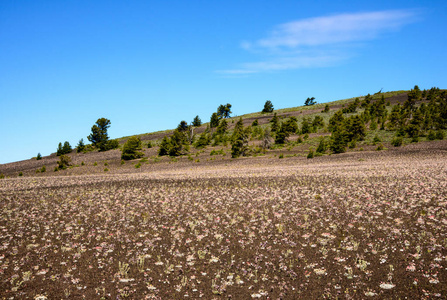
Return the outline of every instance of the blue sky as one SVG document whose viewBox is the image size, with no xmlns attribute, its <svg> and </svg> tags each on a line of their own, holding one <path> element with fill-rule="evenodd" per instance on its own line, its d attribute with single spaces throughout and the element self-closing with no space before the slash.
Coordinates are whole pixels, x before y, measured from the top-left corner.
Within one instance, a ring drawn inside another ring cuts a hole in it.
<svg viewBox="0 0 447 300">
<path fill-rule="evenodd" d="M 182 120 L 191 121 L 198 114 L 205 123 L 220 104 L 232 103 L 235 116 L 261 110 L 266 100 L 271 100 L 277 109 L 302 105 L 307 97 L 315 97 L 318 102 L 326 102 L 380 91 L 410 89 L 416 84 L 423 88 L 438 87 L 447 89 L 446 60 L 447 1 L 332 1 L 111 1 L 0 1 L 0 163 L 22 160 L 41 154 L 45 156 L 55 151 L 59 142 L 69 141 L 74 147 L 82 137 L 86 141 L 92 125 L 102 116 L 111 120 L 109 135 L 113 138 L 173 128 Z"/>
</svg>

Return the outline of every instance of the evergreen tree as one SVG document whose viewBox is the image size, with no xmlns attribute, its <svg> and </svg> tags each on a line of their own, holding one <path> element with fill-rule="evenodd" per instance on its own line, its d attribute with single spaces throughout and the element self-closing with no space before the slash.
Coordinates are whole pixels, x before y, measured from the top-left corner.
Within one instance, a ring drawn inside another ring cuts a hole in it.
<svg viewBox="0 0 447 300">
<path fill-rule="evenodd" d="M 349 141 L 354 140 L 363 140 L 366 135 L 366 129 L 365 125 L 362 120 L 357 114 L 356 116 L 352 116 L 349 120 L 345 121 L 347 122 L 347 131 L 349 139 Z"/>
<path fill-rule="evenodd" d="M 165 135 L 160 144 L 159 152 L 159 156 L 163 156 L 168 155 L 171 148 L 171 141 L 169 137 Z"/>
<path fill-rule="evenodd" d="M 333 132 L 339 125 L 343 123 L 344 119 L 344 118 L 343 114 L 341 110 L 339 110 L 329 119 L 328 130 L 331 132 Z"/>
<path fill-rule="evenodd" d="M 311 106 L 316 104 L 317 102 L 315 101 L 315 97 L 310 97 L 312 98 L 307 98 L 305 102 L 305 106 Z"/>
<path fill-rule="evenodd" d="M 178 126 L 177 129 L 178 131 L 183 132 L 187 131 L 188 127 L 188 125 L 186 121 L 182 120 Z"/>
<path fill-rule="evenodd" d="M 324 138 L 325 137 L 321 137 L 319 144 L 316 150 L 317 153 L 324 153 L 326 151 L 327 147 L 326 142 Z"/>
<path fill-rule="evenodd" d="M 85 145 L 83 139 L 81 139 L 81 141 L 80 139 L 76 148 L 77 152 L 78 153 L 84 151 L 85 147 Z"/>
<path fill-rule="evenodd" d="M 93 125 L 91 129 L 92 133 L 88 136 L 88 140 L 92 143 L 94 147 L 98 148 L 101 151 L 105 151 L 109 148 L 108 147 L 107 143 L 109 138 L 108 135 L 107 131 L 110 126 L 111 122 L 111 121 L 105 118 L 101 118 L 97 120 L 95 125 Z"/>
<path fill-rule="evenodd" d="M 199 136 L 198 140 L 194 143 L 195 148 L 200 149 L 205 147 L 211 143 L 210 138 L 207 130 L 206 130 Z"/>
<path fill-rule="evenodd" d="M 315 116 L 313 121 L 312 122 L 313 131 L 315 132 L 320 128 L 324 128 L 325 124 L 324 123 L 324 119 L 320 116 L 316 115 L 318 116 Z"/>
<path fill-rule="evenodd" d="M 174 132 L 171 138 L 171 147 L 169 150 L 169 155 L 172 156 L 178 156 L 183 155 L 185 151 L 188 151 L 188 141 L 186 136 L 184 132 L 178 130 L 174 130 Z"/>
<path fill-rule="evenodd" d="M 198 127 L 202 125 L 202 122 L 198 115 L 194 118 L 194 119 L 192 123 L 192 124 L 194 127 Z"/>
<path fill-rule="evenodd" d="M 271 131 L 273 132 L 277 132 L 279 128 L 279 119 L 276 113 L 275 113 L 272 119 L 270 120 L 271 124 Z"/>
<path fill-rule="evenodd" d="M 38 152 L 36 159 L 37 160 L 41 160 L 42 158 L 41 154 L 39 153 Z"/>
<path fill-rule="evenodd" d="M 218 127 L 219 123 L 219 117 L 217 113 L 213 113 L 211 116 L 210 121 L 210 128 L 214 128 Z"/>
<path fill-rule="evenodd" d="M 227 120 L 223 119 L 219 122 L 219 125 L 216 130 L 216 132 L 218 135 L 222 135 L 226 133 L 228 126 Z"/>
<path fill-rule="evenodd" d="M 268 99 L 265 103 L 264 107 L 262 111 L 264 113 L 269 113 L 273 112 L 274 108 L 272 102 L 269 100 Z"/>
<path fill-rule="evenodd" d="M 345 153 L 348 142 L 346 131 L 344 129 L 342 125 L 338 126 L 334 129 L 333 130 L 330 141 L 329 147 L 332 152 L 336 154 L 339 153 Z"/>
<path fill-rule="evenodd" d="M 121 159 L 126 160 L 131 160 L 143 157 L 144 153 L 137 151 L 142 149 L 142 146 L 141 139 L 138 137 L 131 136 L 126 142 L 123 146 L 121 157 Z"/>
<path fill-rule="evenodd" d="M 231 110 L 232 105 L 228 103 L 225 105 L 221 105 L 218 107 L 217 114 L 220 119 L 223 118 L 229 118 L 231 113 L 232 113 Z"/>
<path fill-rule="evenodd" d="M 57 157 L 58 156 L 65 154 L 63 152 L 62 144 L 61 141 L 58 145 L 56 155 L 57 153 Z"/>
<path fill-rule="evenodd" d="M 249 131 L 244 129 L 242 119 L 241 117 L 236 124 L 233 132 L 232 139 L 232 158 L 236 158 L 242 155 L 246 155 L 248 148 L 248 141 Z"/>
<path fill-rule="evenodd" d="M 311 132 L 311 128 L 309 123 L 309 119 L 307 118 L 303 118 L 301 126 L 301 133 L 303 134 L 307 134 Z"/>
</svg>

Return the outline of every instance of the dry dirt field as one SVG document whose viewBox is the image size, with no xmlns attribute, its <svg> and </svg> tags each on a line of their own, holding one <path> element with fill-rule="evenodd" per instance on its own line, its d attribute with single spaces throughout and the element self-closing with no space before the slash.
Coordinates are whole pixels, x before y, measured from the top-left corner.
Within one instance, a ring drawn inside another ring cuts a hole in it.
<svg viewBox="0 0 447 300">
<path fill-rule="evenodd" d="M 132 167 L 125 172 L 60 176 L 67 173 L 57 172 L 38 177 L 27 176 L 0 179 L 0 299 L 293 299 L 421 299 L 446 298 L 447 291 L 447 141 L 411 145 L 386 151 L 356 152 L 320 157 L 310 160 L 300 157 L 275 158 L 261 157 L 209 161 L 203 164 L 162 162 L 156 167 L 136 169 Z"/>
</svg>

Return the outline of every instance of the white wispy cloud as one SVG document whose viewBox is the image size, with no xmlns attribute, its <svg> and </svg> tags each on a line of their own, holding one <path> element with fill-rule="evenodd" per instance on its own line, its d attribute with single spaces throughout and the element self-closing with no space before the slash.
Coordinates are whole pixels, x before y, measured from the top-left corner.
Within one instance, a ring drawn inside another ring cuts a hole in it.
<svg viewBox="0 0 447 300">
<path fill-rule="evenodd" d="M 264 38 L 252 42 L 244 41 L 240 47 L 264 58 L 258 62 L 240 64 L 237 69 L 218 71 L 222 73 L 233 74 L 244 74 L 268 71 L 327 66 L 345 60 L 349 57 L 352 44 L 376 39 L 387 33 L 398 31 L 404 26 L 415 21 L 418 16 L 417 12 L 412 10 L 390 10 L 386 11 L 380 11 L 356 13 L 350 13 L 299 20 L 278 25 Z"/>
</svg>

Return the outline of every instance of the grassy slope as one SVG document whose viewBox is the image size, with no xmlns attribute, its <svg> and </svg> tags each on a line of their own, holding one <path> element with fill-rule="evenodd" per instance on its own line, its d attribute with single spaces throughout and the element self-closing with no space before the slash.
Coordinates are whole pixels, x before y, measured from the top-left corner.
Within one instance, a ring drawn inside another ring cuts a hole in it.
<svg viewBox="0 0 447 300">
<path fill-rule="evenodd" d="M 46 176 L 80 174 L 115 173 L 134 172 L 140 164 L 139 172 L 149 169 L 165 168 L 161 165 L 167 165 L 183 163 L 193 166 L 197 165 L 231 161 L 231 145 L 212 147 L 200 150 L 191 147 L 190 153 L 186 156 L 174 158 L 157 156 L 158 150 L 158 145 L 163 137 L 170 134 L 172 130 L 155 132 L 138 135 L 143 141 L 145 157 L 141 160 L 129 161 L 122 164 L 120 157 L 121 152 L 119 149 L 105 152 L 71 153 L 73 167 L 67 170 L 54 172 L 58 158 L 53 154 L 40 160 L 31 159 L 8 164 L 0 165 L 0 173 L 8 177 L 17 177 L 21 171 L 24 176 Z M 331 116 L 342 107 L 349 105 L 356 98 L 351 98 L 325 103 L 317 104 L 313 106 L 302 106 L 274 110 L 282 121 L 291 116 L 297 117 L 300 128 L 304 117 L 312 118 L 317 115 L 322 116 L 326 125 Z M 330 135 L 324 128 L 315 133 L 311 133 L 307 139 L 303 139 L 303 136 L 294 135 L 289 138 L 289 143 L 283 146 L 276 146 L 265 154 L 258 154 L 274 159 L 280 157 L 298 157 L 305 158 L 310 148 L 316 148 L 321 137 Z M 351 152 L 366 151 L 374 151 L 377 147 L 373 142 L 375 135 L 379 138 L 386 148 L 390 148 L 390 142 L 394 135 L 394 131 L 380 130 L 369 130 L 365 140 L 357 143 L 357 148 L 347 150 Z M 269 126 L 269 122 L 274 113 L 262 113 L 258 112 L 239 116 L 228 119 L 230 133 L 238 119 L 242 118 L 245 126 L 251 125 L 253 121 L 257 119 L 260 127 L 265 128 Z M 393 104 L 405 102 L 407 91 L 395 91 L 381 94 L 373 95 L 373 101 L 378 100 L 383 94 L 390 105 L 386 108 L 390 111 Z M 205 122 L 203 125 L 195 129 L 195 134 L 201 134 L 209 124 Z M 252 139 L 249 144 L 254 147 L 259 145 L 260 141 Z M 118 139 L 121 147 L 129 137 L 123 137 Z M 321 113 L 327 103 L 331 110 L 327 113 Z M 47 167 L 45 173 L 37 172 L 43 166 Z M 148 149 L 146 144 L 150 141 L 154 147 Z M 301 143 L 296 142 L 300 137 L 304 141 Z M 403 142 L 409 145 L 409 138 Z M 217 151 L 218 155 L 210 155 Z M 356 113 L 362 113 L 361 108 Z M 358 98 L 362 100 L 363 96 Z"/>
</svg>

